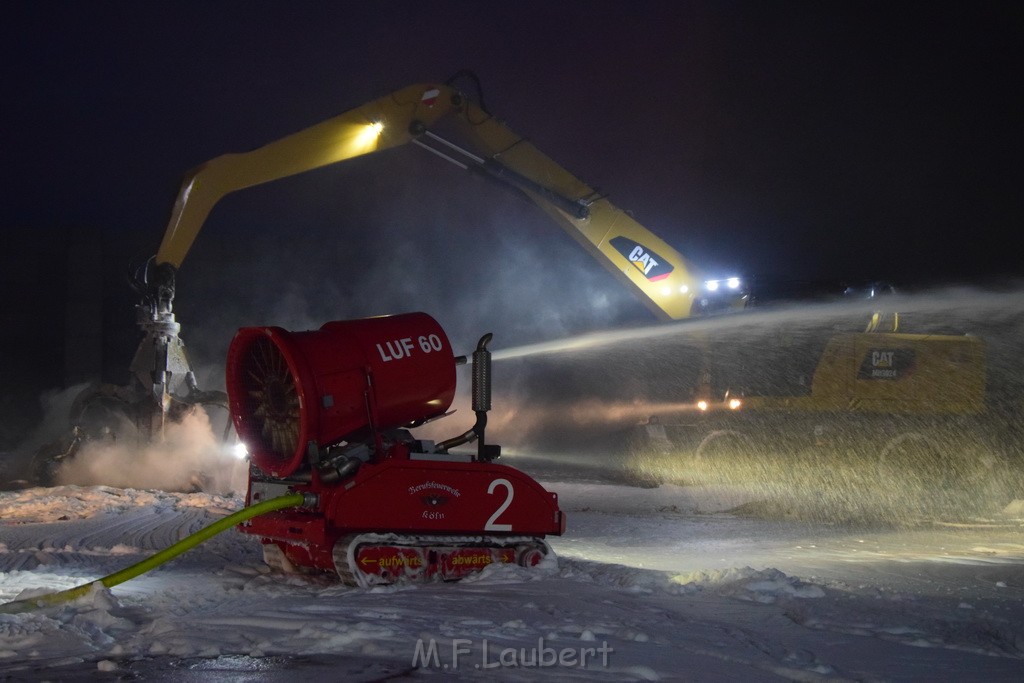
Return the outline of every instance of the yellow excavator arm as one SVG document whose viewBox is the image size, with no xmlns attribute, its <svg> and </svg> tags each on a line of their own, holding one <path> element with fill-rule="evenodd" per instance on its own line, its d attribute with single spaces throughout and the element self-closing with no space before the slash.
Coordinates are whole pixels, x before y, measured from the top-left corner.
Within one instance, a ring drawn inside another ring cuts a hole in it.
<svg viewBox="0 0 1024 683">
<path fill-rule="evenodd" d="M 76 402 L 72 424 L 84 425 L 91 406 L 112 402 L 125 407 L 141 433 L 153 438 L 163 434 L 166 421 L 193 405 L 227 406 L 224 392 L 199 390 L 173 311 L 176 274 L 214 205 L 231 192 L 409 143 L 423 148 L 463 168 L 495 179 L 527 196 L 634 292 L 660 319 L 677 320 L 723 308 L 744 306 L 747 297 L 735 282 L 724 281 L 716 295 L 683 256 L 493 117 L 483 105 L 478 86 L 475 101 L 450 85 L 459 76 L 475 77 L 462 71 L 446 83 L 413 85 L 249 152 L 223 155 L 205 163 L 186 174 L 157 254 L 135 274 L 134 283 L 141 297 L 136 320 L 144 335 L 130 366 L 132 381 L 128 387 L 105 385 L 85 391 Z M 455 135 L 459 141 L 447 140 L 438 133 L 442 129 Z"/>
<path fill-rule="evenodd" d="M 735 307 L 743 305 L 745 298 L 732 281 L 733 290 L 723 281 L 721 294 L 705 291 L 705 280 L 685 258 L 609 201 L 510 130 L 477 103 L 450 85 L 419 84 L 410 86 L 249 152 L 223 155 L 201 165 L 186 176 L 174 206 L 172 216 L 155 259 L 157 266 L 179 268 L 213 206 L 227 193 L 412 142 L 464 168 L 489 175 L 523 192 L 637 295 L 660 319 L 677 320 L 703 313 L 712 299 Z M 456 122 L 454 127 L 465 140 L 449 141 L 432 130 L 441 120 Z"/>
</svg>

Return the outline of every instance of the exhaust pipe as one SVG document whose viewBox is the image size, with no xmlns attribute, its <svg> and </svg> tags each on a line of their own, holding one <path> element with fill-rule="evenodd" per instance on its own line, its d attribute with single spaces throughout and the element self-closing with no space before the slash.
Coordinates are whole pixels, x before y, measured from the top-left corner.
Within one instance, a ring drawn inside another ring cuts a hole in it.
<svg viewBox="0 0 1024 683">
<path fill-rule="evenodd" d="M 487 347 L 493 337 L 493 333 L 486 333 L 479 341 L 476 349 L 472 355 L 472 408 L 476 416 L 476 422 L 470 430 L 461 435 L 436 444 L 437 451 L 446 452 L 452 448 L 476 440 L 478 444 L 477 460 L 489 462 L 499 458 L 501 449 L 499 445 L 490 445 L 485 443 L 485 433 L 487 422 L 487 412 L 491 407 L 491 354 Z"/>
</svg>

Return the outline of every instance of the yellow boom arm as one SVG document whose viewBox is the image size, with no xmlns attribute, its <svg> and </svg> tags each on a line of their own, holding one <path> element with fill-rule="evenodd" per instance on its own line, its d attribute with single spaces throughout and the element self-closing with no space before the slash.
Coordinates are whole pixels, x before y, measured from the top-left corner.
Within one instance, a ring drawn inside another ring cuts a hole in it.
<svg viewBox="0 0 1024 683">
<path fill-rule="evenodd" d="M 186 176 L 174 206 L 172 216 L 156 256 L 156 263 L 180 266 L 213 206 L 230 192 L 412 142 L 463 167 L 491 175 L 521 190 L 618 278 L 630 287 L 659 318 L 677 320 L 702 312 L 702 279 L 682 255 L 494 118 L 491 114 L 450 85 L 421 84 L 410 86 L 249 152 L 223 155 L 201 165 Z M 442 119 L 456 121 L 469 149 L 440 137 L 430 129 Z"/>
</svg>

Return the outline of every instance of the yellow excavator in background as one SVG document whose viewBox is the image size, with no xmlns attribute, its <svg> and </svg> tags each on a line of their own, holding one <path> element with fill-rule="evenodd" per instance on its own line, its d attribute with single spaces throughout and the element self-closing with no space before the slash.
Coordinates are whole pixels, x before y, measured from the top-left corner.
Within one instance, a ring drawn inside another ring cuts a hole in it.
<svg viewBox="0 0 1024 683">
<path fill-rule="evenodd" d="M 471 72 L 459 72 L 444 84 L 414 84 L 254 150 L 218 156 L 190 171 L 183 181 L 158 252 L 136 273 L 134 285 L 141 299 L 136 320 L 144 335 L 131 364 L 130 386 L 99 385 L 82 392 L 71 409 L 72 434 L 54 454 L 38 457 L 34 469 L 41 480 L 61 460 L 72 456 L 83 440 L 110 436 L 112 413 L 130 420 L 145 439 L 159 439 L 168 420 L 175 420 L 198 405 L 226 405 L 224 392 L 203 391 L 197 386 L 173 310 L 176 274 L 215 203 L 232 192 L 411 143 L 463 169 L 494 179 L 528 197 L 625 285 L 661 320 L 676 320 L 744 306 L 748 295 L 739 277 L 708 277 L 684 256 L 498 120 L 483 106 L 478 79 Z M 453 86 L 458 79 L 468 79 L 476 87 L 475 99 Z M 435 132 L 443 126 L 459 137 L 455 141 Z"/>
<path fill-rule="evenodd" d="M 41 458 L 35 471 L 41 476 L 62 458 L 69 457 L 83 440 L 100 437 L 95 423 L 110 431 L 106 415 L 113 408 L 133 421 L 143 438 L 158 439 L 166 423 L 202 404 L 224 405 L 225 395 L 198 389 L 174 315 L 175 276 L 214 205 L 231 192 L 411 143 L 461 168 L 493 179 L 525 195 L 625 285 L 661 320 L 678 320 L 746 307 L 750 294 L 740 278 L 706 275 L 680 253 L 494 117 L 483 104 L 478 81 L 470 72 L 460 72 L 443 84 L 414 84 L 249 152 L 221 155 L 190 171 L 184 179 L 159 249 L 136 278 L 141 299 L 137 318 L 144 335 L 131 365 L 131 386 L 102 385 L 82 394 L 72 410 L 73 438 L 59 454 Z M 982 409 L 984 398 L 984 352 L 978 339 L 881 333 L 877 330 L 837 337 L 822 356 L 810 396 L 798 401 L 729 396 L 726 412 L 745 413 L 745 402 L 762 412 L 786 410 L 803 413 L 835 411 L 972 413 Z M 475 84 L 475 98 L 454 87 L 460 78 Z M 697 395 L 704 411 L 721 399 Z M 912 388 L 915 398 L 905 401 L 907 388 Z"/>
</svg>

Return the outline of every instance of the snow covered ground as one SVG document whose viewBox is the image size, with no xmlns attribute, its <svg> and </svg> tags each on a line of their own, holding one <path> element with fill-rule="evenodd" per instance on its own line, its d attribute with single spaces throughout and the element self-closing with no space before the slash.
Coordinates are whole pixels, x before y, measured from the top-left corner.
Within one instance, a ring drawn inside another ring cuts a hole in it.
<svg viewBox="0 0 1024 683">
<path fill-rule="evenodd" d="M 99 587 L 74 602 L 17 614 L 0 614 L 0 675 L 6 680 L 294 680 L 297 673 L 334 680 L 470 679 L 485 676 L 502 680 L 1020 680 L 1024 667 L 1024 511 L 1019 504 L 991 517 L 960 524 L 923 523 L 909 528 L 860 528 L 749 517 L 726 511 L 744 501 L 738 491 L 667 486 L 643 489 L 579 479 L 547 482 L 569 515 L 568 534 L 550 541 L 558 557 L 533 570 L 494 565 L 474 579 L 458 583 L 361 589 L 341 586 L 324 577 L 285 575 L 265 568 L 256 539 L 229 530 L 157 569 L 111 589 Z M 0 493 L 0 601 L 65 589 L 95 580 L 132 564 L 241 507 L 240 497 L 104 487 L 61 486 Z"/>
</svg>

